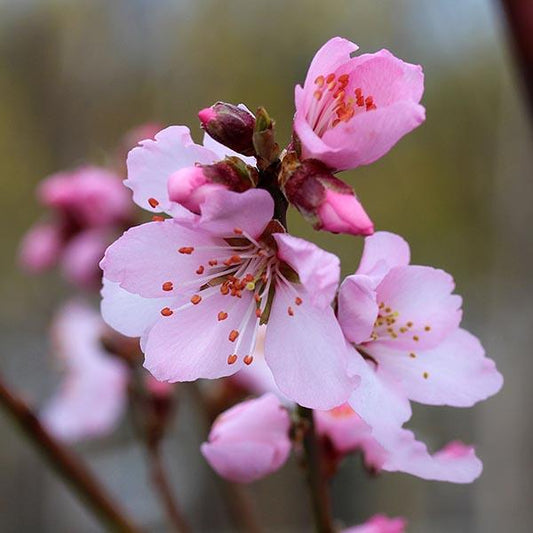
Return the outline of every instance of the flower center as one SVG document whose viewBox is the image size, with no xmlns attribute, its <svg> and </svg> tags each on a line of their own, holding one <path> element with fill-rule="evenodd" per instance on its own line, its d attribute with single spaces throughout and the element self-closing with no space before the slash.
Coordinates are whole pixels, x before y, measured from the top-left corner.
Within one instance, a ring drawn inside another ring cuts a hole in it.
<svg viewBox="0 0 533 533">
<path fill-rule="evenodd" d="M 306 117 L 314 132 L 321 138 L 327 130 L 334 128 L 342 122 L 348 122 L 355 116 L 363 112 L 371 111 L 376 109 L 373 97 L 369 95 L 365 96 L 361 88 L 355 88 L 351 94 L 348 89 L 350 85 L 350 74 L 342 74 L 338 76 L 332 73 L 327 76 L 319 75 L 314 82 L 316 88 L 311 102 L 308 108 Z"/>
</svg>

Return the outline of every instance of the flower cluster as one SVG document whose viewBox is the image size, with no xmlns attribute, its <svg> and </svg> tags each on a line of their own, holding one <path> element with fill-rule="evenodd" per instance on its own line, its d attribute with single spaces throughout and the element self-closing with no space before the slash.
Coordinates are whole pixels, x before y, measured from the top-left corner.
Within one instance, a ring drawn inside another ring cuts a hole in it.
<svg viewBox="0 0 533 533">
<path fill-rule="evenodd" d="M 433 267 L 410 265 L 410 247 L 399 235 L 377 231 L 351 188 L 334 174 L 375 161 L 424 120 L 422 68 L 403 62 L 387 51 L 351 57 L 357 46 L 338 37 L 321 47 L 311 64 L 304 85 L 296 87 L 293 139 L 283 151 L 275 140 L 274 122 L 262 107 L 255 116 L 245 107 L 220 102 L 198 113 L 205 133 L 202 145 L 194 143 L 186 126 L 169 126 L 128 153 L 128 185 L 138 206 L 154 213 L 153 221 L 130 229 L 108 248 L 101 264 L 104 274 L 102 311 L 105 321 L 124 335 L 139 337 L 147 368 L 158 380 L 171 382 L 221 378 L 243 372 L 256 392 L 264 385 L 265 396 L 230 409 L 217 420 L 202 452 L 218 473 L 235 481 L 250 482 L 278 469 L 289 456 L 291 423 L 288 411 L 294 403 L 315 410 L 316 427 L 336 462 L 349 452 L 363 451 L 366 465 L 374 471 L 404 471 L 424 478 L 466 483 L 478 477 L 482 466 L 471 447 L 454 441 L 433 455 L 403 426 L 411 417 L 410 402 L 466 407 L 497 393 L 503 380 L 477 339 L 461 327 L 461 298 L 455 294 L 452 276 Z M 340 283 L 340 259 L 311 243 L 287 233 L 284 213 L 290 204 L 318 229 L 366 236 L 363 255 L 357 271 Z M 264 349 L 256 349 L 258 334 L 264 335 Z"/>
</svg>

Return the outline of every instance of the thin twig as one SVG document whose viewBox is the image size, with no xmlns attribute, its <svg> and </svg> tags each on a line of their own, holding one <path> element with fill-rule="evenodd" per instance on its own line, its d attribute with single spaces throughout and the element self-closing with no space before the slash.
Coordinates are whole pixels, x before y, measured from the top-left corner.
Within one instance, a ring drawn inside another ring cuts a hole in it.
<svg viewBox="0 0 533 533">
<path fill-rule="evenodd" d="M 334 528 L 331 513 L 328 483 L 323 469 L 321 452 L 315 429 L 313 410 L 298 405 L 297 411 L 299 417 L 303 424 L 303 446 L 305 454 L 305 465 L 307 473 L 308 482 L 317 533 L 334 533 Z"/>
<path fill-rule="evenodd" d="M 106 530 L 123 533 L 133 533 L 141 531 L 118 507 L 106 490 L 88 469 L 78 456 L 54 438 L 42 425 L 38 419 L 26 404 L 9 389 L 0 378 L 0 403 L 32 443 L 43 455 L 55 470 L 102 523 Z"/>
<path fill-rule="evenodd" d="M 162 461 L 160 446 L 156 445 L 149 447 L 148 452 L 153 486 L 160 496 L 170 522 L 177 533 L 188 533 L 190 529 L 179 508 L 174 494 L 165 472 Z"/>
</svg>

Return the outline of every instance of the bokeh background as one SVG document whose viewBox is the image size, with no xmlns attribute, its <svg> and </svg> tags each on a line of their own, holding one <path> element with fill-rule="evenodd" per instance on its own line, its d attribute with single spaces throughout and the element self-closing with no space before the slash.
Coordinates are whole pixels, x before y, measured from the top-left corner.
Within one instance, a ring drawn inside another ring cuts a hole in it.
<svg viewBox="0 0 533 533">
<path fill-rule="evenodd" d="M 201 138 L 195 113 L 215 101 L 243 102 L 253 109 L 262 104 L 276 117 L 280 141 L 290 137 L 294 84 L 303 81 L 308 64 L 318 46 L 335 34 L 357 41 L 364 52 L 387 48 L 408 61 L 425 66 L 427 123 L 404 139 L 383 160 L 344 175 L 355 188 L 379 229 L 396 231 L 410 240 L 415 263 L 439 266 L 455 274 L 458 292 L 464 296 L 465 325 L 480 337 L 506 378 L 501 394 L 470 410 L 435 408 L 417 409 L 411 426 L 434 448 L 456 437 L 476 444 L 485 465 L 484 475 L 470 487 L 423 481 L 403 474 L 386 474 L 375 480 L 365 476 L 356 457 L 344 464 L 333 486 L 334 515 L 347 524 L 359 523 L 377 511 L 408 517 L 411 532 L 529 532 L 533 522 L 532 321 L 532 132 L 518 74 L 507 40 L 505 21 L 498 2 L 486 0 L 327 0 L 40 0 L 0 0 L 0 169 L 2 218 L 0 362 L 1 373 L 36 407 L 50 395 L 60 375 L 51 364 L 47 329 L 53 312 L 70 294 L 57 275 L 29 279 L 16 266 L 16 249 L 23 233 L 41 216 L 33 191 L 41 177 L 84 162 L 106 163 L 126 130 L 145 121 L 190 125 L 196 140 Z M 0 416 L 0 532 L 100 532 L 99 526 L 57 480 L 26 441 Z M 182 410 L 165 449 L 180 497 L 197 531 L 231 531 L 213 476 L 198 453 L 198 445 L 205 435 L 188 406 Z M 126 420 L 113 437 L 76 446 L 114 494 L 149 531 L 166 531 L 148 486 L 141 455 Z M 268 531 L 310 531 L 307 496 L 297 465 L 291 462 L 285 471 L 252 486 L 249 491 Z M 345 274 L 355 269 L 361 247 L 357 240 L 312 232 L 294 212 L 290 220 L 292 232 L 316 241 L 342 258 Z"/>
</svg>

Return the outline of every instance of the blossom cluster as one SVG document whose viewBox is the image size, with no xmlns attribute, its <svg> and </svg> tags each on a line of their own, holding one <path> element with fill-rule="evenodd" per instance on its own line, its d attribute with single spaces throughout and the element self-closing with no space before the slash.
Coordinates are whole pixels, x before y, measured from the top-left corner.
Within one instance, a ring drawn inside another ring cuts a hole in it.
<svg viewBox="0 0 533 533">
<path fill-rule="evenodd" d="M 404 62 L 387 51 L 353 56 L 358 46 L 344 39 L 332 38 L 315 54 L 303 86 L 296 86 L 293 136 L 283 150 L 276 141 L 274 122 L 263 107 L 254 114 L 244 106 L 219 103 L 198 113 L 204 133 L 202 145 L 194 142 L 187 126 L 171 126 L 142 141 L 127 154 L 127 185 L 136 204 L 153 215 L 151 221 L 130 228 L 107 248 L 100 264 L 103 274 L 101 313 L 106 323 L 124 336 L 139 338 L 145 367 L 156 380 L 170 383 L 222 378 L 256 397 L 232 407 L 217 418 L 201 452 L 220 475 L 237 482 L 251 482 L 279 469 L 298 445 L 298 429 L 291 414 L 296 404 L 314 411 L 315 426 L 333 470 L 347 453 L 363 452 L 366 467 L 373 472 L 400 471 L 428 479 L 468 484 L 480 475 L 482 466 L 472 447 L 455 440 L 433 454 L 404 426 L 412 417 L 411 402 L 467 408 L 499 391 L 503 380 L 476 337 L 461 327 L 462 301 L 449 274 L 437 268 L 410 264 L 410 247 L 401 236 L 385 231 L 374 231 L 374 224 L 354 192 L 337 173 L 376 161 L 426 118 L 422 105 L 423 75 L 421 67 Z M 130 213 L 121 188 L 98 189 L 100 196 L 84 188 L 84 176 L 103 171 L 80 168 L 65 186 L 63 175 L 51 178 L 42 188 L 43 202 L 62 213 L 58 224 L 38 227 L 23 248 L 23 262 L 36 270 L 49 266 L 61 256 L 67 270 L 70 257 L 90 264 L 69 248 L 111 223 L 122 223 Z M 102 429 L 123 409 L 125 380 L 122 364 L 103 364 L 93 325 L 85 351 L 93 351 L 74 365 L 70 384 L 43 417 L 55 421 L 54 412 L 68 404 L 74 415 L 58 418 L 74 420 L 85 391 L 106 400 L 99 387 L 114 398 L 90 425 Z M 354 273 L 340 280 L 340 258 L 288 232 L 285 215 L 288 205 L 296 208 L 315 229 L 364 237 L 364 252 Z M 350 531 L 404 531 L 404 520 L 379 517 Z M 81 309 L 71 309 L 68 316 L 84 315 Z"/>
</svg>

